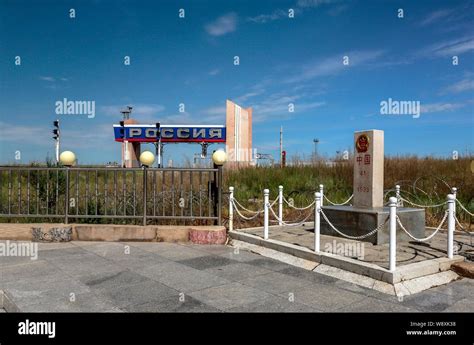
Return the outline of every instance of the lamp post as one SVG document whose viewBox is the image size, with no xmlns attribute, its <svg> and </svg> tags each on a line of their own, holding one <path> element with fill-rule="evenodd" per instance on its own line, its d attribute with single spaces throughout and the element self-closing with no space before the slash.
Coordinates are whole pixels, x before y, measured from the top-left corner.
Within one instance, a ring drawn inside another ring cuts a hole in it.
<svg viewBox="0 0 474 345">
<path fill-rule="evenodd" d="M 218 218 L 218 225 L 222 225 L 222 216 L 221 212 L 222 200 L 223 170 L 223 166 L 227 159 L 227 153 L 223 150 L 215 150 L 212 156 L 212 160 L 214 164 L 214 168 L 218 169 L 217 175 L 217 179 L 215 179 L 215 187 L 217 191 L 217 203 L 215 203 L 215 210 L 217 214 Z"/>
<path fill-rule="evenodd" d="M 147 216 L 146 218 L 147 212 L 147 168 L 151 166 L 152 166 L 153 163 L 155 159 L 155 157 L 153 153 L 149 151 L 145 151 L 140 154 L 140 155 L 139 159 L 143 169 L 143 226 L 146 226 L 147 222 Z"/>
<path fill-rule="evenodd" d="M 69 198 L 69 171 L 70 167 L 74 165 L 76 161 L 76 157 L 74 153 L 71 151 L 63 151 L 59 156 L 59 160 L 65 167 L 66 165 L 66 174 L 65 207 L 65 224 L 68 224 Z"/>
</svg>

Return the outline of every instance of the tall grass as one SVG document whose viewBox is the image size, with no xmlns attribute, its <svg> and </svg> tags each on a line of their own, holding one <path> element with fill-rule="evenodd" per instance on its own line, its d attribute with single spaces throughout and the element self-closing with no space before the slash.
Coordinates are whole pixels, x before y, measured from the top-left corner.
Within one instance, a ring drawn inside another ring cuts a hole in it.
<svg viewBox="0 0 474 345">
<path fill-rule="evenodd" d="M 353 169 L 353 164 L 347 160 L 330 166 L 322 162 L 317 162 L 310 166 L 297 165 L 284 168 L 260 167 L 251 167 L 228 171 L 225 175 L 225 185 L 235 187 L 234 197 L 248 205 L 254 198 L 260 200 L 256 207 L 260 206 L 264 188 L 270 189 L 270 199 L 276 199 L 279 185 L 284 185 L 284 193 L 286 197 L 292 197 L 297 205 L 303 206 L 311 202 L 314 197 L 314 192 L 319 190 L 319 184 L 324 184 L 325 194 L 331 201 L 338 203 L 345 201 L 352 193 Z M 394 188 L 397 183 L 401 186 L 402 194 L 405 198 L 422 205 L 431 205 L 443 202 L 451 191 L 451 187 L 458 187 L 457 199 L 472 212 L 474 211 L 474 173 L 471 169 L 471 163 L 474 157 L 465 157 L 454 160 L 443 159 L 431 157 L 421 158 L 414 156 L 398 156 L 396 157 L 386 157 L 384 163 L 384 187 L 386 199 L 394 194 Z M 440 220 L 440 216 L 444 211 L 440 209 L 429 209 L 427 211 L 427 223 L 433 225 Z M 470 223 L 472 219 L 458 208 L 458 218 L 465 223 Z"/>
</svg>

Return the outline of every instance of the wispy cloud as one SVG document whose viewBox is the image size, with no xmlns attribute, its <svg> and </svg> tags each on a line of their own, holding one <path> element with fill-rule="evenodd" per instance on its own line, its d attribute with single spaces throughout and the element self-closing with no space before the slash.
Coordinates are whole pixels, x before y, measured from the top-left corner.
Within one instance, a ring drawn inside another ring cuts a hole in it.
<svg viewBox="0 0 474 345">
<path fill-rule="evenodd" d="M 330 5 L 342 2 L 339 0 L 299 0 L 293 7 L 289 7 L 293 9 L 295 15 L 298 15 L 302 13 L 307 10 L 313 9 L 325 5 Z M 285 18 L 289 18 L 289 14 L 288 9 L 283 9 L 279 8 L 270 13 L 266 13 L 251 17 L 247 17 L 247 21 L 262 24 Z M 330 15 L 335 16 L 343 12 L 348 9 L 349 5 L 345 4 L 330 9 L 329 12 Z"/>
<path fill-rule="evenodd" d="M 54 77 L 50 76 L 40 76 L 39 79 L 45 81 L 51 82 L 55 82 L 56 79 Z"/>
<path fill-rule="evenodd" d="M 336 55 L 325 59 L 320 59 L 304 65 L 297 74 L 287 79 L 285 82 L 290 83 L 299 82 L 319 77 L 337 74 L 345 69 L 349 69 L 358 66 L 370 63 L 374 61 L 385 53 L 381 50 L 367 50 L 365 51 L 354 51 L 349 53 Z M 349 56 L 349 65 L 343 65 L 343 56 Z"/>
<path fill-rule="evenodd" d="M 151 116 L 156 115 L 164 110 L 165 108 L 164 106 L 157 104 L 132 104 L 133 109 L 132 110 L 132 117 L 136 117 L 139 120 L 149 119 Z M 108 116 L 115 116 L 120 117 L 120 112 L 124 107 L 124 105 L 108 105 L 100 107 L 100 112 Z"/>
<path fill-rule="evenodd" d="M 264 100 L 256 104 L 253 108 L 253 115 L 254 113 L 253 122 L 261 122 L 270 119 L 279 119 L 277 120 L 287 119 L 312 109 L 318 108 L 327 104 L 323 101 L 314 101 L 312 102 L 304 101 L 304 94 L 287 96 L 282 93 L 276 93 L 269 96 Z M 294 106 L 294 112 L 289 112 L 289 105 L 291 102 Z"/>
<path fill-rule="evenodd" d="M 236 31 L 238 18 L 236 13 L 232 12 L 218 18 L 213 22 L 209 23 L 205 25 L 205 29 L 208 34 L 212 36 L 220 36 Z"/>
<path fill-rule="evenodd" d="M 326 5 L 340 2 L 340 0 L 298 0 L 297 5 L 298 6 L 304 8 L 311 8 L 318 7 L 322 5 Z"/>
<path fill-rule="evenodd" d="M 442 19 L 448 17 L 456 10 L 452 9 L 441 9 L 432 12 L 427 15 L 427 16 L 423 18 L 419 24 L 421 26 L 427 26 L 437 22 Z"/>
<path fill-rule="evenodd" d="M 436 113 L 449 111 L 453 111 L 460 108 L 464 107 L 466 104 L 462 103 L 433 103 L 429 104 L 421 104 L 421 113 Z"/>
<path fill-rule="evenodd" d="M 211 76 L 214 76 L 220 73 L 220 70 L 218 69 L 214 69 L 210 71 L 207 73 Z"/>
<path fill-rule="evenodd" d="M 465 53 L 469 51 L 474 50 L 474 36 L 471 35 L 457 38 L 436 43 L 428 46 L 419 51 L 417 55 L 427 57 L 441 56 L 443 57 L 448 56 L 459 55 Z"/>
<path fill-rule="evenodd" d="M 467 91 L 474 90 L 474 79 L 468 77 L 466 78 L 461 80 L 451 85 L 444 90 L 444 93 L 459 93 Z"/>
<path fill-rule="evenodd" d="M 251 22 L 260 23 L 260 24 L 270 22 L 284 17 L 288 17 L 288 11 L 286 11 L 282 9 L 278 9 L 273 12 L 268 14 L 262 14 L 252 17 L 248 17 L 247 20 Z"/>
<path fill-rule="evenodd" d="M 0 122 L 0 126 L 2 129 L 2 134 L 0 137 L 0 141 L 11 142 L 19 142 L 20 139 L 32 144 L 37 145 L 45 145 L 50 143 L 49 137 L 44 134 L 49 132 L 47 128 L 43 127 L 36 126 L 19 125 L 11 123 Z"/>
</svg>

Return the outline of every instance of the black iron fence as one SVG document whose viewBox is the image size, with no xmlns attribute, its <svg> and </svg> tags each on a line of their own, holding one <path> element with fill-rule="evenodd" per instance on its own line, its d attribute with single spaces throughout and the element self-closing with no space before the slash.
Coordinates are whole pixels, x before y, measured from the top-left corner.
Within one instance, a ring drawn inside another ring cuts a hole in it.
<svg viewBox="0 0 474 345">
<path fill-rule="evenodd" d="M 0 218 L 33 218 L 37 219 L 58 218 L 67 223 L 72 221 L 91 222 L 116 222 L 116 220 L 130 220 L 143 225 L 155 223 L 160 220 L 178 220 L 193 221 L 202 224 L 221 223 L 221 209 L 220 205 L 222 173 L 221 168 L 196 169 L 178 168 L 63 168 L 41 167 L 5 167 L 0 167 Z"/>
</svg>

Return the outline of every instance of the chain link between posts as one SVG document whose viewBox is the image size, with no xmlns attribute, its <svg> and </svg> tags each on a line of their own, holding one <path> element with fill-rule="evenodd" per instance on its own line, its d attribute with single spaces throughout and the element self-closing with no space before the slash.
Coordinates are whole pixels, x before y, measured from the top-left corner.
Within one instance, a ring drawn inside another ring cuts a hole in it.
<svg viewBox="0 0 474 345">
<path fill-rule="evenodd" d="M 269 209 L 274 217 L 275 217 L 277 221 L 282 223 L 283 225 L 288 226 L 299 226 L 305 223 L 312 215 L 312 213 L 311 213 L 301 221 L 297 223 L 287 223 L 285 222 L 277 216 L 272 207 L 269 207 Z"/>
<path fill-rule="evenodd" d="M 250 217 L 245 216 L 241 213 L 236 204 L 235 200 L 232 200 L 232 204 L 233 204 L 235 210 L 239 216 L 245 220 L 252 220 L 256 218 L 262 213 L 263 213 L 263 209 L 262 211 L 259 211 L 252 216 Z M 254 212 L 256 211 L 251 211 Z"/>
<path fill-rule="evenodd" d="M 410 204 L 417 207 L 425 208 L 429 208 L 440 207 L 447 204 L 447 201 L 444 202 L 439 204 L 433 205 L 420 205 L 406 199 L 400 196 L 400 200 L 401 200 Z"/>
<path fill-rule="evenodd" d="M 343 233 L 339 230 L 331 223 L 322 209 L 320 209 L 320 212 L 324 219 L 332 229 L 342 236 L 351 239 L 356 240 L 363 239 L 367 237 L 371 236 L 384 227 L 387 223 L 389 219 L 388 215 L 384 222 L 368 233 L 364 235 L 358 236 L 351 236 Z"/>
<path fill-rule="evenodd" d="M 345 202 L 338 204 L 339 203 L 335 203 L 328 199 L 326 195 L 324 193 L 323 195 L 324 199 L 330 203 L 331 204 L 335 206 L 341 206 L 346 204 L 354 197 L 353 193 Z"/>
<path fill-rule="evenodd" d="M 473 216 L 474 218 L 474 214 L 468 211 L 463 204 L 460 203 L 459 200 L 456 199 L 456 201 L 459 205 L 461 208 L 462 209 L 471 216 Z"/>
<path fill-rule="evenodd" d="M 446 211 L 444 216 L 439 225 L 436 229 L 432 234 L 425 238 L 417 238 L 413 236 L 410 232 L 408 232 L 401 222 L 401 221 L 398 215 L 396 217 L 397 222 L 401 229 L 411 238 L 416 241 L 423 242 L 430 240 L 431 238 L 435 236 L 438 231 L 439 231 L 446 220 L 448 216 L 449 212 L 450 211 Z"/>
<path fill-rule="evenodd" d="M 283 201 L 290 207 L 297 210 L 306 210 L 310 208 L 315 205 L 315 199 L 312 203 L 305 207 L 300 208 L 293 205 L 284 197 L 283 196 Z"/>
</svg>

